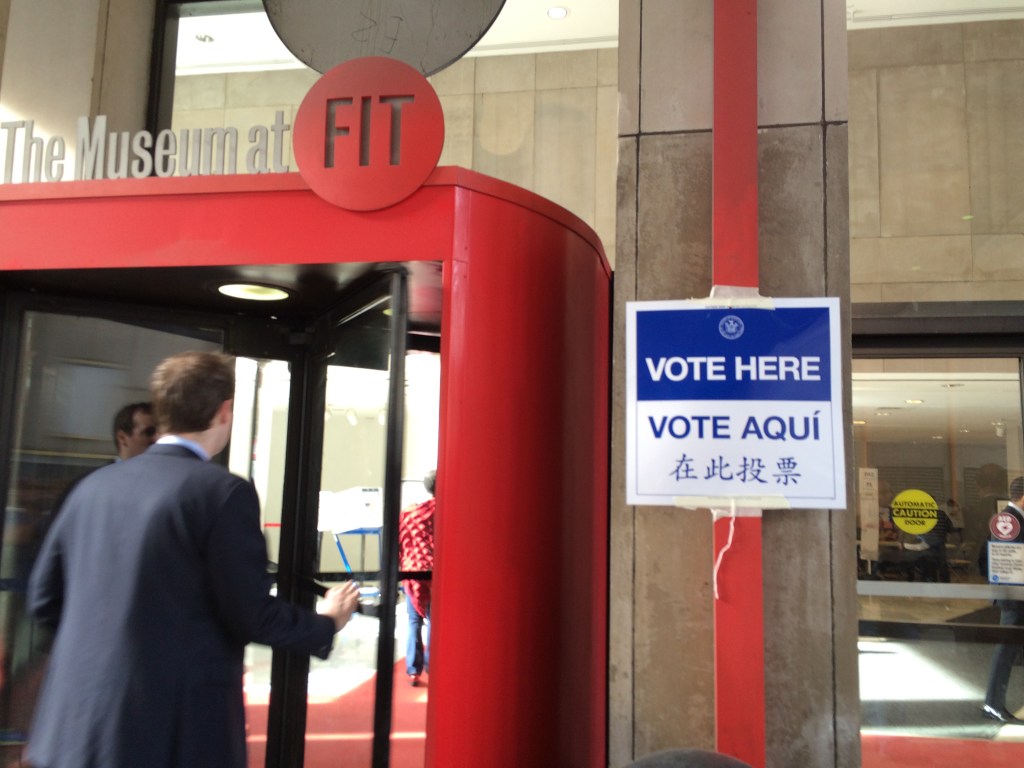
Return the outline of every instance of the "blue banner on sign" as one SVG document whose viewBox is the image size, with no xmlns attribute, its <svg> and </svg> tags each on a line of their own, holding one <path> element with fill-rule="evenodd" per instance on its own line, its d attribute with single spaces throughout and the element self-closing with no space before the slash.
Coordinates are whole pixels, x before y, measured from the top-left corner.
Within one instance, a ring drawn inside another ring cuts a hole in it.
<svg viewBox="0 0 1024 768">
<path fill-rule="evenodd" d="M 832 396 L 829 307 L 777 307 L 773 309 L 737 308 L 692 309 L 687 311 L 654 310 L 637 313 L 636 395 L 639 401 L 674 400 L 735 400 L 830 401 Z"/>
</svg>

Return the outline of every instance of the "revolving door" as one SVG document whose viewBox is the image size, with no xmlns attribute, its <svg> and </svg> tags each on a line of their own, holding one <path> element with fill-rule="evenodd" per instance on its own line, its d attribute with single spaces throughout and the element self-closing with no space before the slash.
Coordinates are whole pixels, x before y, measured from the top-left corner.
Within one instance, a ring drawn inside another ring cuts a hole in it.
<svg viewBox="0 0 1024 768">
<path fill-rule="evenodd" d="M 249 752 L 253 765 L 424 768 L 476 765 L 504 768 L 539 765 L 592 768 L 606 764 L 610 268 L 594 231 L 562 208 L 526 191 L 460 168 L 437 168 L 423 186 L 398 204 L 376 212 L 356 212 L 326 204 L 296 174 L 148 179 L 0 187 L 0 287 L 5 301 L 0 428 L 5 461 L 21 460 L 16 412 L 43 392 L 74 392 L 80 380 L 109 389 L 128 365 L 82 365 L 115 349 L 128 349 L 140 359 L 164 349 L 161 343 L 129 337 L 121 325 L 167 334 L 190 348 L 201 341 L 240 356 L 236 410 L 249 430 L 233 436 L 229 467 L 261 488 L 268 553 L 279 569 L 278 591 L 288 599 L 312 605 L 317 584 L 357 578 L 382 618 L 361 616 L 341 633 L 334 655 L 354 663 L 340 667 L 252 652 L 246 687 L 250 717 Z M 395 619 L 394 513 L 424 491 L 419 479 L 436 466 L 438 488 L 427 689 L 393 684 L 405 622 Z M 52 376 L 24 378 L 26 311 L 121 324 L 57 333 L 69 339 Z M 215 291 L 228 282 L 281 289 L 287 298 L 275 304 L 242 303 Z M 98 439 L 110 403 L 69 397 L 68 418 L 92 416 L 86 436 Z M 20 425 L 56 427 L 39 407 Z M 8 517 L 17 519 L 24 502 L 9 486 Z M 142 397 L 139 371 L 123 395 Z M 40 445 L 32 460 L 45 460 L 53 446 Z M 431 408 L 412 404 L 419 388 Z M 85 442 L 71 452 L 97 455 Z M 264 407 L 283 398 L 288 407 Z"/>
<path fill-rule="evenodd" d="M 420 327 L 409 352 L 422 370 L 408 381 L 405 374 L 408 322 L 406 269 L 372 270 L 339 291 L 321 313 L 292 317 L 186 312 L 155 306 L 69 298 L 47 290 L 4 290 L 3 381 L 6 510 L 0 564 L 0 607 L 3 673 L 0 697 L 4 750 L 15 756 L 25 738 L 50 639 L 24 615 L 23 598 L 28 572 L 65 488 L 83 474 L 112 460 L 111 418 L 122 404 L 147 400 L 147 374 L 164 356 L 189 349 L 222 350 L 237 356 L 235 423 L 231 446 L 219 460 L 255 484 L 262 502 L 261 518 L 279 594 L 297 603 L 313 606 L 316 585 L 357 578 L 363 586 L 364 611 L 338 639 L 336 652 L 325 663 L 252 645 L 247 653 L 245 686 L 250 765 L 301 765 L 308 750 L 306 765 L 391 765 L 391 716 L 417 719 L 414 713 L 392 710 L 410 702 L 392 699 L 397 601 L 397 522 L 402 490 L 403 457 L 415 468 L 436 466 L 436 365 L 423 368 L 422 359 L 436 359 L 437 338 Z M 418 714 L 420 738 L 395 740 L 403 764 L 423 764 L 425 700 Z M 403 448 L 407 398 L 419 422 L 433 425 L 406 454 Z M 326 520 L 324 498 L 353 496 L 353 490 L 374 500 L 361 508 L 335 504 Z M 114 271 L 110 285 L 130 286 L 133 276 Z M 337 553 L 348 547 L 353 553 L 339 568 Z M 374 558 L 359 548 L 372 536 Z M 199 270 L 190 277 L 199 282 L 210 277 Z M 21 285 L 32 278 L 23 274 L 13 281 Z"/>
</svg>

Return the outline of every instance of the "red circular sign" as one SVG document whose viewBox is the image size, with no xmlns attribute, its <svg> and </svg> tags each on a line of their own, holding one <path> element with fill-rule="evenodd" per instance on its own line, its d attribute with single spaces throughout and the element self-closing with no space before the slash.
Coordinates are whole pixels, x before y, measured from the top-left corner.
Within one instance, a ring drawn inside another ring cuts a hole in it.
<svg viewBox="0 0 1024 768">
<path fill-rule="evenodd" d="M 320 197 L 338 206 L 359 211 L 377 210 L 400 202 L 420 187 L 435 167 L 442 151 L 444 136 L 443 112 L 438 97 L 425 77 L 407 64 L 386 57 L 367 57 L 346 62 L 328 71 L 313 86 L 302 101 L 294 121 L 293 150 L 301 175 Z"/>
<path fill-rule="evenodd" d="M 990 520 L 990 532 L 993 538 L 1002 541 L 1015 541 L 1019 536 L 1021 532 L 1021 527 L 1015 515 L 1002 511 L 992 516 Z"/>
</svg>

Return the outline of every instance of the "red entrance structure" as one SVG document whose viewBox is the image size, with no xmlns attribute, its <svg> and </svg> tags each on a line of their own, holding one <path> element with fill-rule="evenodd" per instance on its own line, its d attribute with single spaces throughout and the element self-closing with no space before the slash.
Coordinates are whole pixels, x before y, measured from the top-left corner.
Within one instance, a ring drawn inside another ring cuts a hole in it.
<svg viewBox="0 0 1024 768">
<path fill-rule="evenodd" d="M 402 263 L 413 272 L 423 262 L 440 263 L 441 412 L 438 479 L 440 514 L 437 525 L 434 620 L 425 765 L 433 767 L 604 766 L 606 721 L 610 296 L 611 272 L 598 238 L 584 223 L 556 205 L 522 189 L 462 169 L 438 167 L 422 187 L 397 205 L 375 212 L 355 212 L 333 206 L 317 197 L 297 174 L 126 180 L 0 186 L 0 289 L 35 289 L 66 270 L 87 270 L 98 281 L 111 269 L 215 267 L 238 268 L 257 277 L 263 268 L 302 265 Z M 126 300 L 112 270 L 105 294 Z M 418 286 L 410 283 L 410 303 L 415 313 Z"/>
</svg>

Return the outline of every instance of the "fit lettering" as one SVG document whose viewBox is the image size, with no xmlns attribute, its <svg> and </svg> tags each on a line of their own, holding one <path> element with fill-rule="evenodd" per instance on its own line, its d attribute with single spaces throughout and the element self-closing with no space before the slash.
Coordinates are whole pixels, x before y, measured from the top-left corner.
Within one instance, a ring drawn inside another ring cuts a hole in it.
<svg viewBox="0 0 1024 768">
<path fill-rule="evenodd" d="M 328 99 L 326 105 L 324 168 L 332 168 L 336 167 L 336 147 L 339 138 L 352 136 L 353 124 L 358 123 L 358 133 L 353 137 L 358 143 L 359 166 L 369 166 L 372 162 L 371 149 L 373 134 L 374 96 L 364 96 L 359 98 L 358 105 L 353 97 L 347 97 Z M 390 119 L 387 136 L 387 150 L 388 164 L 394 166 L 401 163 L 402 111 L 404 104 L 414 102 L 414 96 L 376 96 L 377 103 L 389 106 L 388 114 Z M 339 126 L 339 113 L 347 122 Z M 358 108 L 358 117 L 353 113 Z"/>
</svg>

